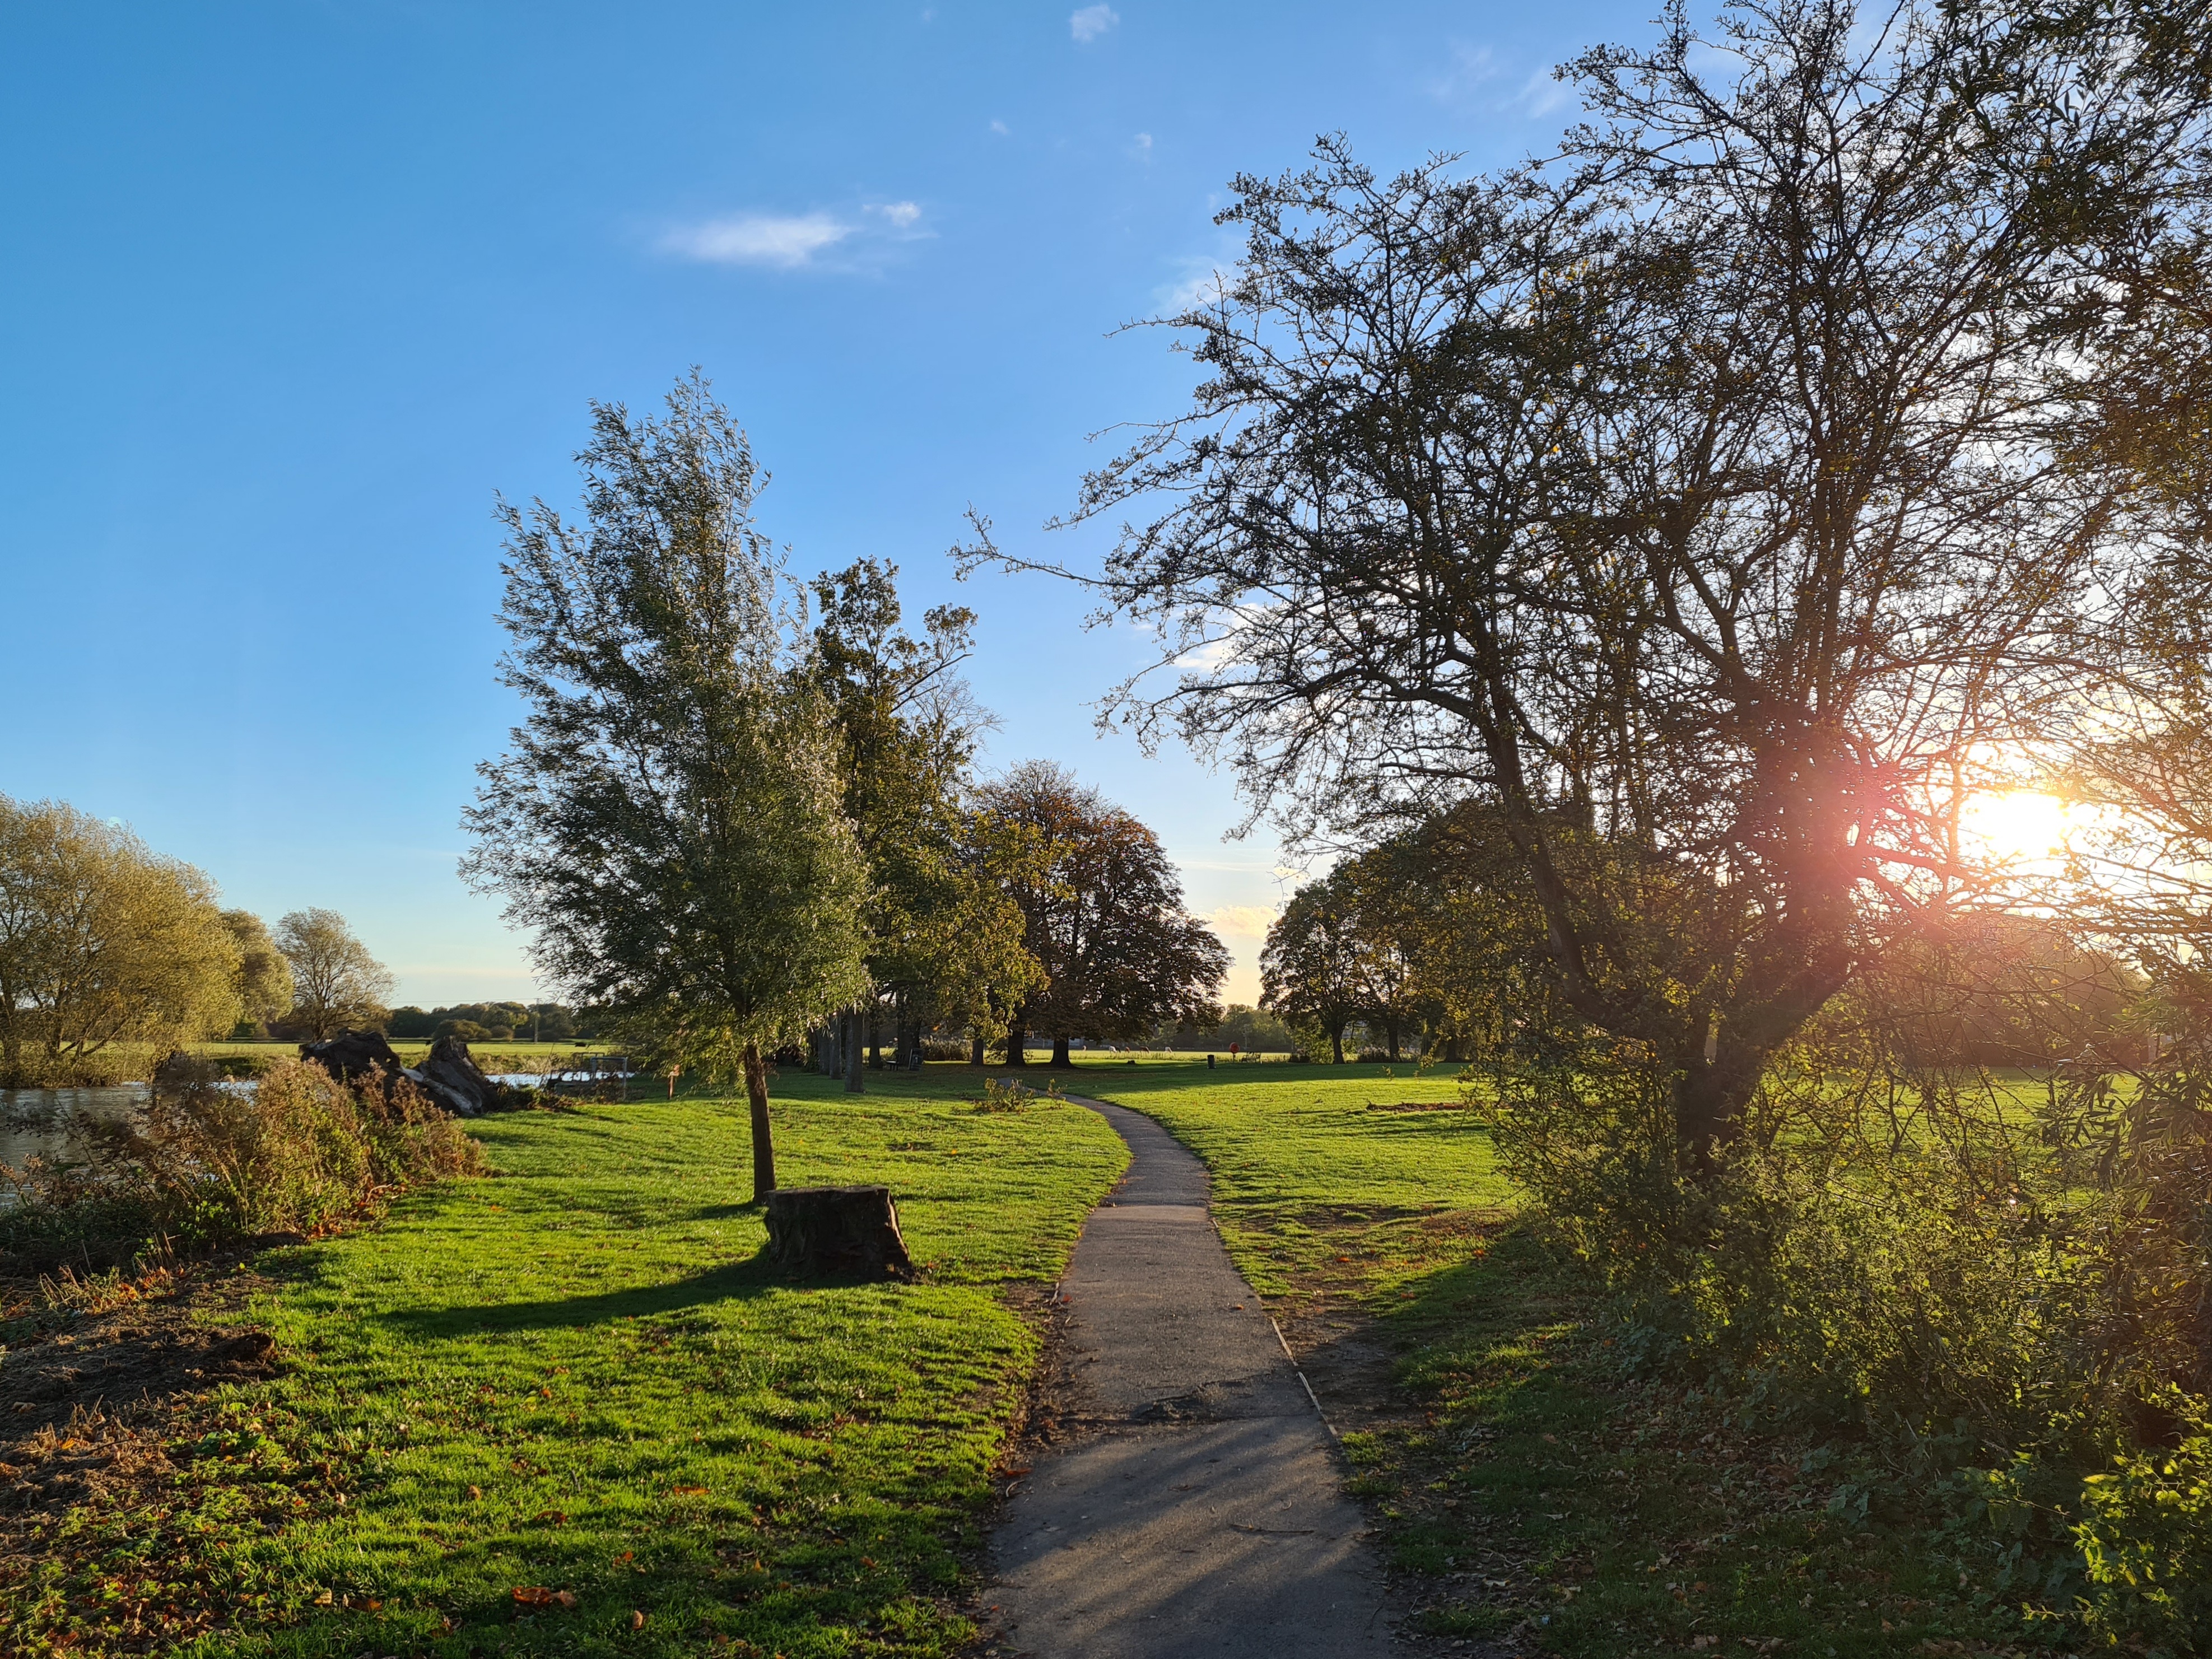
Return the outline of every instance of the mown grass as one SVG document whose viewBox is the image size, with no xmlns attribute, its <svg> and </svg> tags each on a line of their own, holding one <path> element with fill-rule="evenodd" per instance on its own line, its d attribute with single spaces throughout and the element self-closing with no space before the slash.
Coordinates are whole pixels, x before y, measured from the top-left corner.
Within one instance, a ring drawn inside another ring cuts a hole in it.
<svg viewBox="0 0 2212 1659">
<path fill-rule="evenodd" d="M 801 1656 L 950 1653 L 969 1632 L 951 1602 L 1035 1340 L 1004 1291 L 1058 1274 L 1084 1216 L 1124 1167 L 1126 1149 L 1093 1113 L 1047 1102 L 1016 1114 L 980 1115 L 965 1104 L 974 1074 L 946 1066 L 915 1080 L 876 1074 L 863 1097 L 790 1073 L 775 1085 L 783 1184 L 888 1181 L 922 1276 L 918 1283 L 793 1283 L 763 1264 L 739 1106 L 708 1097 L 492 1118 L 477 1125 L 496 1175 L 406 1197 L 380 1227 L 263 1255 L 257 1267 L 276 1283 L 252 1307 L 290 1367 L 271 1381 L 225 1389 L 171 1454 L 174 1480 L 149 1502 L 72 1513 L 35 1571 L 6 1588 L 0 1647 L 12 1652 L 153 1650 L 169 1608 L 221 1605 L 228 1622 L 173 1650 L 196 1655 L 736 1653 Z"/>
<path fill-rule="evenodd" d="M 1717 1395 L 1624 1365 L 1606 1303 L 1581 1269 L 1548 1252 L 1522 1219 L 1481 1127 L 1467 1112 L 1376 1110 L 1372 1107 L 1455 1101 L 1461 1090 L 1447 1069 L 1253 1066 L 1206 1072 L 1200 1066 L 1087 1071 L 1073 1086 L 1152 1113 L 1209 1164 L 1223 1237 L 1272 1310 L 1287 1316 L 1319 1303 L 1358 1309 L 1395 1349 L 1407 1409 L 1382 1431 L 1346 1435 L 1350 1490 L 1376 1505 L 1392 1563 L 1419 1583 L 1415 1626 L 1437 1636 L 1595 1659 L 1638 1654 L 1754 1653 L 1855 1656 L 2009 1653 L 2061 1641 L 2062 1626 L 2023 1621 L 2021 1590 L 2006 1584 L 2001 1541 L 1966 1503 L 1858 1446 L 1778 1431 L 1769 1402 L 1748 1389 Z"/>
</svg>

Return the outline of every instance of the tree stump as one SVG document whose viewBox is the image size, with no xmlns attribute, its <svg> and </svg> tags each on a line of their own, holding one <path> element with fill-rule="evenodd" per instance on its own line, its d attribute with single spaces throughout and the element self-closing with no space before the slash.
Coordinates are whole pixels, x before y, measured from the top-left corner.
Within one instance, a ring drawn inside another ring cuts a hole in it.
<svg viewBox="0 0 2212 1659">
<path fill-rule="evenodd" d="M 823 1273 L 905 1274 L 912 1269 L 888 1186 L 875 1185 L 780 1189 L 768 1194 L 766 1217 L 771 1260 L 786 1268 Z"/>
</svg>

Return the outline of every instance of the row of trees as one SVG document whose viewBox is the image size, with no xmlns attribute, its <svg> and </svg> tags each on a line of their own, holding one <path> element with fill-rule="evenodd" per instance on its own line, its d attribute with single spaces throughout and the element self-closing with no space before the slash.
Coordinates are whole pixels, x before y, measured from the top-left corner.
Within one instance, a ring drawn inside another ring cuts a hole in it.
<svg viewBox="0 0 2212 1659">
<path fill-rule="evenodd" d="M 214 884 L 198 868 L 154 852 L 130 830 L 56 802 L 21 803 L 0 796 L 0 1082 L 11 1085 L 99 1079 L 126 1072 L 149 1050 L 231 1032 L 240 1025 L 284 1020 L 314 1036 L 380 1018 L 392 981 L 334 912 L 312 908 L 287 914 L 272 931 L 249 911 L 222 908 Z"/>
<path fill-rule="evenodd" d="M 1346 1030 L 1358 1024 L 1396 1060 L 1409 1041 L 1428 1059 L 1494 1062 L 1518 1049 L 1556 1042 L 1578 1018 L 1549 982 L 1545 936 L 1483 845 L 1480 813 L 1463 807 L 1340 860 L 1326 877 L 1298 889 L 1271 927 L 1262 955 L 1262 1007 L 1280 1016 L 1295 1033 L 1326 1042 L 1340 1064 Z M 1943 918 L 1862 970 L 1853 996 L 1860 1018 L 1879 1021 L 1887 1051 L 1919 1067 L 2052 1068 L 2087 1052 L 2130 1059 L 2149 1054 L 2156 1044 L 2142 1020 L 2151 975 L 2091 931 L 2053 915 L 1977 910 Z"/>
<path fill-rule="evenodd" d="M 541 974 L 599 1011 L 637 1053 L 744 1079 L 750 1103 L 756 1193 L 775 1187 L 764 1054 L 809 1039 L 860 1088 L 863 1051 L 888 1027 L 910 1057 L 927 1030 L 951 1025 L 988 1037 L 1048 1030 L 1064 1061 L 1067 1038 L 1148 1030 L 1165 1017 L 1210 1018 L 1226 953 L 1182 908 L 1181 892 L 1156 837 L 1053 768 L 1033 764 L 984 786 L 971 773 L 984 721 L 957 673 L 972 647 L 973 613 L 940 606 L 908 632 L 891 566 L 865 559 L 802 588 L 753 520 L 762 476 L 743 434 L 696 374 L 676 387 L 659 419 L 595 404 L 580 522 L 544 505 L 500 508 L 508 531 L 501 677 L 527 706 L 508 752 L 483 767 L 464 877 L 505 897 L 508 918 L 532 931 Z"/>
<path fill-rule="evenodd" d="M 403 1040 L 425 1040 L 452 1034 L 465 1042 L 521 1040 L 562 1041 L 596 1035 L 592 1014 L 570 1009 L 553 1001 L 527 1004 L 503 1001 L 456 1004 L 427 1010 L 411 1005 L 393 1009 L 382 1024 L 388 1036 Z"/>
</svg>

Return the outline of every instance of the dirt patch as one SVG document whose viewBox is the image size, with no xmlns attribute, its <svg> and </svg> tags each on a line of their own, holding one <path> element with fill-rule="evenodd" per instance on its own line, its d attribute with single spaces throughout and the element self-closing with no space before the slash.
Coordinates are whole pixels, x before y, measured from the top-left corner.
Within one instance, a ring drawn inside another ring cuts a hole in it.
<svg viewBox="0 0 2212 1659">
<path fill-rule="evenodd" d="M 269 1375 L 276 1364 L 271 1338 L 256 1328 L 219 1322 L 264 1283 L 237 1255 L 124 1278 L 0 1282 L 0 1553 L 17 1554 L 30 1532 L 100 1491 L 125 1485 L 152 1487 L 170 1472 L 162 1445 L 175 1434 L 175 1419 L 219 1385 Z"/>
</svg>

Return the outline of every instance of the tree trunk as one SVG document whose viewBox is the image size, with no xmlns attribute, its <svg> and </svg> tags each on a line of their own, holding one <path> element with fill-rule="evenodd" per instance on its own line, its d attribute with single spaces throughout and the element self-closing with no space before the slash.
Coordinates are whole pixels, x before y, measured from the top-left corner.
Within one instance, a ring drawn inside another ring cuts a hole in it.
<svg viewBox="0 0 2212 1659">
<path fill-rule="evenodd" d="M 865 1092 L 865 1085 L 863 1071 L 864 1055 L 860 1014 L 856 1009 L 842 1016 L 845 1030 L 845 1091 L 848 1093 Z"/>
<path fill-rule="evenodd" d="M 866 1273 L 878 1276 L 905 1273 L 912 1268 L 887 1186 L 856 1186 L 840 1188 L 805 1188 L 778 1191 L 768 1199 L 766 1218 L 770 1259 L 786 1268 L 817 1273 Z"/>
<path fill-rule="evenodd" d="M 1334 1064 L 1344 1064 L 1343 1026 L 1340 1024 L 1332 1028 L 1330 1032 Z"/>
<path fill-rule="evenodd" d="M 1010 1067 L 1023 1067 L 1026 1066 L 1025 1048 L 1027 1032 L 1018 1018 L 1011 1024 L 1005 1041 L 1006 1063 Z"/>
<path fill-rule="evenodd" d="M 1051 1065 L 1055 1069 L 1072 1069 L 1072 1059 L 1070 1052 L 1070 1039 L 1065 1036 L 1057 1036 L 1054 1040 L 1053 1054 Z"/>
<path fill-rule="evenodd" d="M 1691 1056 L 1676 1073 L 1672 1091 L 1677 1139 L 1687 1168 L 1701 1176 L 1712 1173 L 1718 1153 L 1735 1141 L 1741 1127 L 1741 1113 L 1756 1085 L 1760 1068 L 1753 1066 L 1744 1076 L 1742 1067 L 1714 1063 L 1701 1054 Z"/>
<path fill-rule="evenodd" d="M 923 1071 L 925 1061 L 925 1032 L 921 1022 L 917 1018 L 910 1022 L 910 1034 L 906 1061 L 909 1072 L 918 1075 Z"/>
<path fill-rule="evenodd" d="M 885 1067 L 880 1042 L 879 1022 L 875 1010 L 872 1007 L 863 1016 L 866 1029 L 869 1068 L 879 1071 Z"/>
<path fill-rule="evenodd" d="M 1385 1030 L 1388 1060 L 1395 1064 L 1401 1060 L 1401 1040 L 1399 1028 L 1394 1021 L 1386 1024 Z"/>
<path fill-rule="evenodd" d="M 776 1182 L 766 1071 L 757 1042 L 748 1042 L 743 1052 L 743 1064 L 750 1109 L 755 1202 L 763 1202 L 775 1189 Z"/>
<path fill-rule="evenodd" d="M 981 1067 L 987 1064 L 986 1041 L 979 1030 L 973 1030 L 971 1036 L 971 1048 L 969 1063 L 974 1066 Z"/>
</svg>

